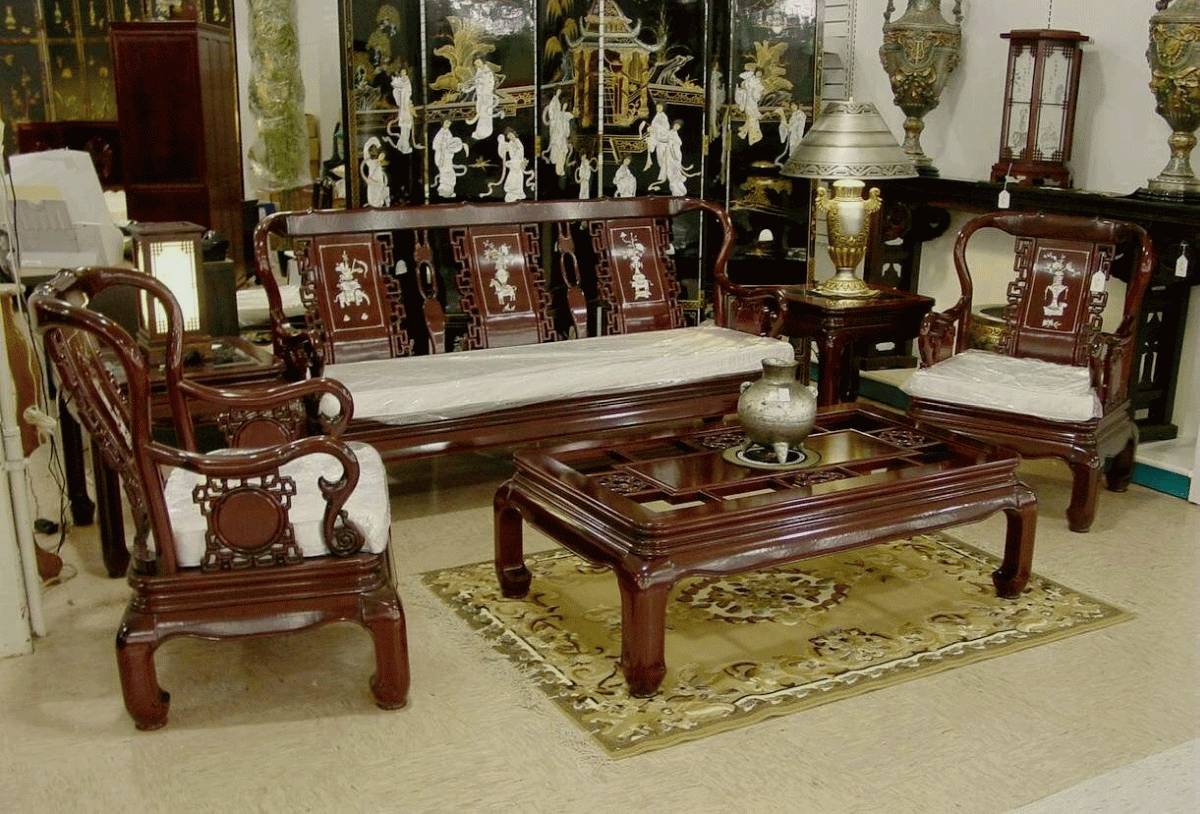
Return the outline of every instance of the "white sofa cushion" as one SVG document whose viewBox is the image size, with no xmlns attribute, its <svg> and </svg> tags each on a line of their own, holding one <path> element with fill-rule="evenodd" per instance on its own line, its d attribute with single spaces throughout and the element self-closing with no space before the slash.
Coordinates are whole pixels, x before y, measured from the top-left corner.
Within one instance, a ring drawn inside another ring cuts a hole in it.
<svg viewBox="0 0 1200 814">
<path fill-rule="evenodd" d="M 591 395 L 600 395 L 687 384 L 728 375 L 760 373 L 762 359 L 775 357 L 794 358 L 793 348 L 785 341 L 756 336 L 726 328 L 705 326 L 581 339 L 534 345 L 328 365 L 324 374 L 347 385 L 354 399 L 354 417 L 392 424 L 406 424 L 476 415 L 498 410 Z M 321 408 L 329 414 L 337 413 L 336 402 L 326 396 Z"/>
<path fill-rule="evenodd" d="M 1004 411 L 1059 421 L 1085 421 L 1102 416 L 1101 403 L 1091 385 L 1089 368 L 1059 364 L 1031 358 L 1019 358 L 978 350 L 966 350 L 930 367 L 916 371 L 902 388 L 908 395 L 926 399 Z"/>
<path fill-rule="evenodd" d="M 342 465 L 336 458 L 323 452 L 301 457 L 281 467 L 280 474 L 294 479 L 297 494 L 292 498 L 289 516 L 297 545 L 305 558 L 329 554 L 321 528 L 327 503 L 318 486 L 318 478 L 335 481 L 341 478 Z M 378 452 L 371 446 L 356 442 L 349 442 L 359 463 L 359 481 L 343 508 L 349 518 L 364 535 L 363 553 L 382 553 L 387 547 L 391 520 L 386 471 Z M 168 477 L 164 491 L 175 540 L 177 561 L 182 568 L 200 565 L 206 550 L 207 521 L 193 498 L 193 488 L 205 478 L 187 470 L 173 469 Z M 248 454 L 234 450 L 221 450 L 220 455 Z"/>
<path fill-rule="evenodd" d="M 265 289 L 261 286 L 253 286 L 236 291 L 236 305 L 239 325 L 242 329 L 271 325 L 269 301 Z M 305 309 L 298 285 L 282 285 L 278 286 L 280 292 L 284 316 L 288 318 L 305 315 Z"/>
</svg>

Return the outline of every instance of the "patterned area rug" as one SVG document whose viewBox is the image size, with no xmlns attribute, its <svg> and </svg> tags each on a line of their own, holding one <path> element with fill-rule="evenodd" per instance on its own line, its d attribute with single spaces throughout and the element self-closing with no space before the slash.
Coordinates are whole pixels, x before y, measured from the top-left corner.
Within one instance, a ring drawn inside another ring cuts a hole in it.
<svg viewBox="0 0 1200 814">
<path fill-rule="evenodd" d="M 1019 599 L 997 599 L 989 576 L 999 563 L 994 557 L 941 533 L 806 560 L 793 566 L 731 577 L 688 579 L 677 585 L 668 608 L 666 654 L 668 672 L 656 697 L 641 700 L 628 695 L 618 663 L 620 651 L 620 601 L 613 575 L 560 549 L 526 557 L 534 578 L 528 598 L 516 600 L 500 596 L 491 561 L 427 573 L 424 581 L 499 650 L 533 674 L 547 694 L 615 757 L 629 756 L 793 712 L 1080 633 L 1130 618 L 1127 612 L 1036 575 Z"/>
</svg>

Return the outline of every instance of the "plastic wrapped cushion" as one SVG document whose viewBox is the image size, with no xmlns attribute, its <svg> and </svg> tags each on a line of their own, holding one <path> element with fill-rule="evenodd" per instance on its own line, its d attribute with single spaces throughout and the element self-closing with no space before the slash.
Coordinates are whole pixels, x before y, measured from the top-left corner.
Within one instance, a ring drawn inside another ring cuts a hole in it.
<svg viewBox="0 0 1200 814">
<path fill-rule="evenodd" d="M 1050 420 L 1065 421 L 1086 421 L 1102 416 L 1101 404 L 1091 384 L 1089 368 L 1052 363 L 1032 358 L 1017 358 L 979 350 L 967 350 L 927 368 L 916 371 L 902 389 L 909 395 L 926 399 L 1029 415 Z"/>
<path fill-rule="evenodd" d="M 303 456 L 280 468 L 281 475 L 293 478 L 297 489 L 288 514 L 297 544 L 305 558 L 329 554 L 321 528 L 327 503 L 318 486 L 318 478 L 335 481 L 341 478 L 342 464 L 331 455 L 320 453 Z M 386 471 L 378 452 L 367 444 L 350 442 L 359 464 L 359 481 L 344 507 L 349 518 L 364 535 L 363 553 L 382 553 L 387 547 L 390 525 L 390 505 L 388 497 Z M 173 469 L 167 479 L 164 492 L 176 545 L 177 562 L 182 567 L 199 566 L 206 550 L 207 521 L 193 498 L 193 488 L 204 479 L 189 470 Z M 222 450 L 220 454 L 237 455 L 238 451 Z"/>
<path fill-rule="evenodd" d="M 239 326 L 243 328 L 257 327 L 270 324 L 269 304 L 265 288 L 259 286 L 237 290 L 237 310 Z M 305 311 L 298 285 L 279 285 L 285 318 L 303 315 Z"/>
<path fill-rule="evenodd" d="M 686 384 L 723 376 L 760 373 L 762 359 L 774 357 L 793 358 L 795 352 L 787 342 L 714 326 L 705 326 L 591 338 L 527 346 L 329 365 L 324 374 L 347 385 L 354 399 L 354 416 L 397 425 L 476 415 L 498 410 L 591 395 L 601 395 Z M 337 403 L 327 396 L 321 407 L 328 415 L 337 413 Z"/>
</svg>

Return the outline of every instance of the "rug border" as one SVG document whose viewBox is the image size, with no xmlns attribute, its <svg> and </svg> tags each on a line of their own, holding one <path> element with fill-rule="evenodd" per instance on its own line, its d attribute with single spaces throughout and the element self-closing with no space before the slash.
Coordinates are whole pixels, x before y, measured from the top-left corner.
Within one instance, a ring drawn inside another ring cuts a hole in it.
<svg viewBox="0 0 1200 814">
<path fill-rule="evenodd" d="M 865 695 L 911 681 L 1007 655 L 1101 629 L 1136 618 L 1136 613 L 1035 572 L 1030 576 L 1114 611 L 1108 615 L 1067 628 L 1031 635 L 1005 643 L 1002 652 L 994 652 L 1000 648 L 976 650 L 947 657 L 936 663 L 874 679 L 866 688 L 856 685 L 841 687 L 784 705 L 763 705 L 758 709 L 723 722 L 715 722 L 696 729 L 676 732 L 626 747 L 613 746 L 589 729 L 561 698 L 554 697 L 548 688 L 553 684 L 542 675 L 549 669 L 522 658 L 502 636 L 507 627 L 499 630 L 434 588 L 432 581 L 435 575 L 492 564 L 491 559 L 421 572 L 417 575 L 430 593 L 468 623 L 494 651 L 499 652 L 516 671 L 534 680 L 538 688 L 555 707 L 611 759 L 620 760 L 721 734 L 861 695 Z M 936 537 L 940 543 L 993 565 L 1001 563 L 999 557 L 944 532 L 936 531 L 915 536 Z M 564 556 L 582 559 L 560 545 L 527 554 Z M 896 542 L 913 538 L 909 536 L 886 542 Z"/>
</svg>

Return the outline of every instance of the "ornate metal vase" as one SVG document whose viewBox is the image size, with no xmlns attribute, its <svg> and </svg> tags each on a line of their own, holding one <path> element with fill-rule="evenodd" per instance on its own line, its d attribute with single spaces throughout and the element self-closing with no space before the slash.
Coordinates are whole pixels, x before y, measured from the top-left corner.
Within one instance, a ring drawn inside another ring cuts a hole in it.
<svg viewBox="0 0 1200 814">
<path fill-rule="evenodd" d="M 1172 157 L 1160 175 L 1150 181 L 1146 192 L 1153 197 L 1180 198 L 1200 197 L 1200 183 L 1190 166 L 1190 155 L 1197 142 L 1195 132 L 1200 124 L 1200 51 L 1200 0 L 1157 0 L 1157 12 L 1150 19 L 1150 40 L 1147 56 L 1152 72 L 1150 87 L 1157 100 L 1156 110 L 1174 130 L 1168 140 Z"/>
<path fill-rule="evenodd" d="M 925 126 L 923 117 L 939 104 L 940 94 L 959 61 L 961 46 L 962 0 L 955 0 L 953 11 L 955 23 L 948 22 L 941 13 L 941 0 L 910 0 L 903 16 L 893 22 L 894 0 L 889 0 L 886 8 L 883 43 L 879 53 L 884 68 L 890 79 L 896 105 L 906 114 L 904 151 L 913 159 L 919 174 L 934 176 L 938 173 L 931 160 L 924 152 L 919 138 Z"/>
<path fill-rule="evenodd" d="M 813 430 L 816 412 L 816 399 L 809 387 L 796 379 L 798 364 L 795 360 L 771 358 L 762 360 L 763 376 L 758 382 L 744 382 L 738 404 L 738 418 L 749 439 L 748 444 L 726 451 L 733 462 L 750 467 L 772 469 L 808 465 L 814 461 L 813 453 L 803 449 L 803 442 Z"/>
</svg>

